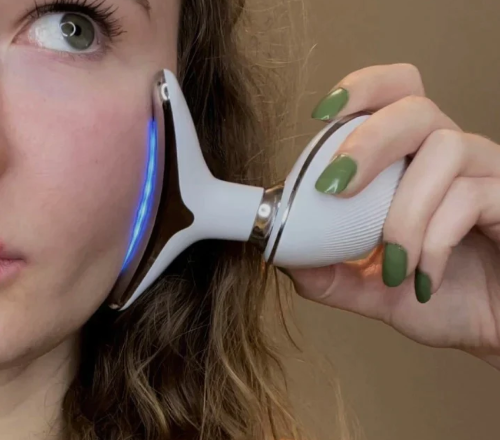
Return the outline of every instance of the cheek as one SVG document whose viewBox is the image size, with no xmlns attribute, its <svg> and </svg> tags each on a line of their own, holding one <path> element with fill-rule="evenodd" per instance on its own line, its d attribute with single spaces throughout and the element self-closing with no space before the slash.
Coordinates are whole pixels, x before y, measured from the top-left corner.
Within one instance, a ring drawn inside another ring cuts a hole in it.
<svg viewBox="0 0 500 440">
<path fill-rule="evenodd" d="M 89 72 L 31 55 L 15 55 L 5 62 L 0 72 L 0 193 L 0 206 L 10 207 L 0 213 L 0 236 L 27 255 L 28 266 L 13 286 L 0 291 L 0 365 L 30 353 L 71 333 L 77 331 L 105 299 L 119 272 L 126 252 L 138 202 L 141 195 L 147 159 L 147 129 L 151 114 L 151 84 L 145 72 L 108 68 Z"/>
<path fill-rule="evenodd" d="M 0 72 L 0 207 L 9 207 L 0 211 L 0 237 L 27 256 L 27 267 L 13 283 L 0 291 L 0 367 L 22 358 L 36 355 L 80 328 L 105 299 L 114 283 L 123 263 L 143 187 L 148 153 L 148 130 L 151 117 L 151 87 L 157 68 L 168 67 L 175 71 L 175 62 L 162 64 L 138 63 L 123 70 L 114 61 L 71 63 L 65 64 L 35 51 L 16 48 L 1 59 Z"/>
<path fill-rule="evenodd" d="M 147 127 L 151 112 L 150 87 L 148 81 L 138 82 L 140 72 L 112 75 L 97 71 L 81 71 L 70 66 L 49 64 L 41 58 L 20 56 L 9 64 L 2 77 L 4 119 L 8 127 L 6 131 L 8 163 L 13 174 L 0 191 L 12 189 L 5 197 L 11 197 L 16 217 L 30 219 L 20 238 L 28 246 L 33 260 L 52 262 L 57 258 L 64 262 L 66 272 L 76 268 L 85 256 L 90 261 L 112 250 L 124 252 L 142 186 L 147 150 Z"/>
</svg>

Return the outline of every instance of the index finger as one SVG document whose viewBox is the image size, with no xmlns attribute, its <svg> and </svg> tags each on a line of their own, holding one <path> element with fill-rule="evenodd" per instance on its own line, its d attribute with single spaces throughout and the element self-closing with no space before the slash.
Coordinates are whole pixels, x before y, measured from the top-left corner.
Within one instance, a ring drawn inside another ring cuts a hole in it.
<svg viewBox="0 0 500 440">
<path fill-rule="evenodd" d="M 376 111 L 408 96 L 425 96 L 425 91 L 419 70 L 411 64 L 393 64 L 391 65 L 372 66 L 357 71 L 350 74 L 340 81 L 325 98 L 323 98 L 313 111 L 312 117 L 324 121 L 330 121 L 336 118 L 364 111 Z"/>
</svg>

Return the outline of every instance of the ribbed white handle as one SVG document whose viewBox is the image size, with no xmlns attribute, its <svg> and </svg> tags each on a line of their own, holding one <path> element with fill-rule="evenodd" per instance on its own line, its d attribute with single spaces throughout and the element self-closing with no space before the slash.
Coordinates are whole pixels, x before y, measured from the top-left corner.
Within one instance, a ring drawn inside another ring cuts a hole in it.
<svg viewBox="0 0 500 440">
<path fill-rule="evenodd" d="M 394 193 L 405 170 L 406 162 L 402 160 L 393 164 L 385 170 L 364 190 L 353 198 L 345 199 L 320 193 L 315 188 L 316 181 L 347 136 L 370 116 L 359 116 L 335 130 L 335 122 L 331 123 L 314 138 L 296 163 L 286 181 L 282 200 L 265 253 L 265 258 L 277 266 L 293 268 L 319 267 L 356 259 L 370 251 L 380 243 L 383 228 Z M 331 132 L 330 136 L 324 139 Z"/>
</svg>

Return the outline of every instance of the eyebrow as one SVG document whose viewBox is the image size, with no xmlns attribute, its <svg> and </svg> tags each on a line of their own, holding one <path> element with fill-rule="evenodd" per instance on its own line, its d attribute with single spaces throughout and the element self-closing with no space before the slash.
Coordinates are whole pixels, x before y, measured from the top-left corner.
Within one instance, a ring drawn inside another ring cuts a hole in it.
<svg viewBox="0 0 500 440">
<path fill-rule="evenodd" d="M 151 10 L 151 5 L 149 1 L 150 0 L 132 0 L 136 3 L 141 7 L 149 14 Z"/>
</svg>

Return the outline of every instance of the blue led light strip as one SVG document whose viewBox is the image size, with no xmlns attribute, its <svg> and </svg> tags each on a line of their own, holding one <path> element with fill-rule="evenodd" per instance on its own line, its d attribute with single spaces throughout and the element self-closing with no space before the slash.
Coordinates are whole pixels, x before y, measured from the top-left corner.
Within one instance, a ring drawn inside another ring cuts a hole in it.
<svg viewBox="0 0 500 440">
<path fill-rule="evenodd" d="M 149 143 L 148 150 L 148 159 L 146 176 L 141 199 L 137 212 L 134 224 L 133 231 L 129 246 L 122 269 L 127 267 L 135 252 L 142 236 L 149 217 L 153 201 L 154 183 L 156 179 L 157 167 L 157 126 L 156 122 L 153 118 L 149 123 L 148 132 Z"/>
</svg>

